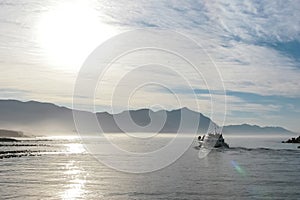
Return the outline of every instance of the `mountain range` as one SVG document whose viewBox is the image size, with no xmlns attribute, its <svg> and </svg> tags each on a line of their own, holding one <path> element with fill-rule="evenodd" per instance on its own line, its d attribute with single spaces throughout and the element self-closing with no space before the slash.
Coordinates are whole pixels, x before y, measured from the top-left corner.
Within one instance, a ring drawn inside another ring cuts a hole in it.
<svg viewBox="0 0 300 200">
<path fill-rule="evenodd" d="M 73 118 L 73 112 L 80 116 L 83 126 L 87 132 L 92 132 L 99 131 L 99 127 L 92 124 L 92 121 L 96 119 L 99 123 L 101 125 L 102 131 L 114 133 L 121 132 L 151 132 L 173 133 L 180 132 L 190 132 L 196 129 L 200 133 L 205 133 L 211 125 L 212 127 L 217 126 L 212 120 L 200 113 L 191 110 L 187 108 L 183 108 L 170 111 L 161 110 L 155 112 L 149 109 L 130 110 L 115 114 L 111 114 L 107 112 L 101 112 L 93 113 L 85 111 L 73 110 L 69 108 L 63 107 L 50 103 L 44 103 L 33 101 L 24 102 L 16 100 L 0 100 L 0 129 L 18 130 L 35 134 L 49 134 L 53 135 L 73 133 L 76 130 Z M 294 133 L 281 127 L 262 127 L 255 125 L 243 124 L 241 125 L 231 125 L 223 127 L 223 132 L 228 134 L 233 133 Z M 182 121 L 181 116 L 187 119 L 184 123 L 183 129 L 180 129 Z M 198 118 L 200 119 L 198 124 L 193 123 L 193 120 Z M 155 124 L 160 128 L 157 130 Z M 132 119 L 133 123 L 128 119 Z"/>
</svg>

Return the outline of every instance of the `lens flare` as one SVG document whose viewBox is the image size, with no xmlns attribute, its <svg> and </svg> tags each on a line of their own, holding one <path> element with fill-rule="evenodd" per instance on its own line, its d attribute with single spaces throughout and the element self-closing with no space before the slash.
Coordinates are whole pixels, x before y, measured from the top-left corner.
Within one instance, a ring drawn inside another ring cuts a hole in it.
<svg viewBox="0 0 300 200">
<path fill-rule="evenodd" d="M 243 176 L 246 176 L 248 174 L 246 172 L 239 164 L 232 160 L 231 163 L 234 168 L 237 172 Z"/>
</svg>

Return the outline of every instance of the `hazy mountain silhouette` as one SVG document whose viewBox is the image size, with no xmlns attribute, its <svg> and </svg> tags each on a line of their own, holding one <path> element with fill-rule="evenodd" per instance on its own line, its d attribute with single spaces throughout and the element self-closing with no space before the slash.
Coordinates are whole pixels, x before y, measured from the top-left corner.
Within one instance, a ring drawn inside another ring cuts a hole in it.
<svg viewBox="0 0 300 200">
<path fill-rule="evenodd" d="M 74 111 L 81 116 L 80 117 L 84 124 L 84 129 L 91 132 L 100 130 L 92 124 L 93 119 L 97 119 L 104 132 L 121 132 L 125 131 L 136 132 L 157 132 L 157 131 L 165 133 L 186 132 L 190 132 L 195 130 L 195 124 L 192 119 L 200 119 L 198 126 L 196 123 L 196 130 L 200 133 L 205 133 L 209 127 L 210 124 L 217 125 L 209 119 L 209 118 L 197 112 L 190 110 L 187 108 L 182 108 L 177 110 L 167 111 L 162 110 L 155 112 L 149 109 L 131 110 L 112 115 L 112 114 L 105 112 L 101 112 L 94 114 L 90 112 L 82 111 Z M 71 109 L 65 107 L 61 107 L 54 104 L 37 102 L 35 101 L 23 102 L 15 100 L 0 100 L 0 129 L 20 130 L 26 132 L 42 134 L 64 134 L 72 132 L 76 130 L 73 118 L 73 114 Z M 280 127 L 261 127 L 253 125 L 244 124 L 242 125 L 235 125 L 225 126 L 223 130 L 226 133 L 292 133 L 289 131 Z M 185 122 L 184 121 L 185 126 L 179 126 L 182 123 L 181 116 L 184 116 Z"/>
<path fill-rule="evenodd" d="M 50 103 L 42 103 L 34 101 L 24 102 L 19 101 L 15 100 L 0 100 L 0 127 L 6 129 L 16 129 L 24 131 L 35 132 L 43 131 L 42 133 L 46 132 L 59 131 L 70 131 L 75 130 L 74 124 L 72 118 L 72 111 L 69 109 L 64 107 L 60 107 Z"/>
<path fill-rule="evenodd" d="M 255 125 L 243 124 L 241 125 L 229 125 L 224 127 L 223 130 L 224 133 L 271 133 L 275 134 L 284 133 L 294 133 L 290 131 L 281 127 L 262 127 Z"/>
</svg>

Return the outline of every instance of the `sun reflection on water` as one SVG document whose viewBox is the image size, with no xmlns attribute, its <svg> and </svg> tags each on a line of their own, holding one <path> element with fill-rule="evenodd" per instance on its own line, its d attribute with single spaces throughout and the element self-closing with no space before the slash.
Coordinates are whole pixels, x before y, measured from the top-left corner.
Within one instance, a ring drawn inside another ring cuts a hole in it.
<svg viewBox="0 0 300 200">
<path fill-rule="evenodd" d="M 66 190 L 63 195 L 62 199 L 71 200 L 79 198 L 82 198 L 85 191 L 84 189 L 85 183 L 87 181 L 80 179 L 73 179 L 69 185 L 69 189 Z"/>
<path fill-rule="evenodd" d="M 67 147 L 67 152 L 70 153 L 78 154 L 86 152 L 86 151 L 83 145 L 79 143 L 72 143 L 64 145 Z"/>
<path fill-rule="evenodd" d="M 66 164 L 65 169 L 67 170 L 63 173 L 66 175 L 66 189 L 63 193 L 62 195 L 62 199 L 71 200 L 81 198 L 83 198 L 85 193 L 85 186 L 86 180 L 85 171 L 78 167 L 76 162 L 74 161 L 70 161 Z"/>
</svg>

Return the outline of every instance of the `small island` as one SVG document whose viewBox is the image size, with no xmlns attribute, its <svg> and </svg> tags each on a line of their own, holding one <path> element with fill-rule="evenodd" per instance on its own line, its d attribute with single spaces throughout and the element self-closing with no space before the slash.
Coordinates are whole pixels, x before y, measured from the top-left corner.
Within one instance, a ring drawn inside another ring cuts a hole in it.
<svg viewBox="0 0 300 200">
<path fill-rule="evenodd" d="M 282 143 L 290 143 L 299 144 L 300 142 L 300 136 L 296 138 L 289 139 L 286 141 L 282 141 Z M 297 147 L 300 149 L 300 146 Z"/>
<path fill-rule="evenodd" d="M 300 143 L 300 136 L 296 138 L 287 139 L 289 140 L 286 141 L 282 141 L 282 143 Z"/>
<path fill-rule="evenodd" d="M 0 137 L 25 137 L 24 133 L 21 131 L 8 130 L 4 129 L 0 129 Z"/>
<path fill-rule="evenodd" d="M 0 129 L 0 142 L 16 142 L 19 140 L 15 139 L 13 138 L 24 137 L 25 137 L 24 133 L 20 131 L 16 131 L 3 129 Z"/>
</svg>

